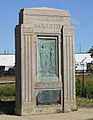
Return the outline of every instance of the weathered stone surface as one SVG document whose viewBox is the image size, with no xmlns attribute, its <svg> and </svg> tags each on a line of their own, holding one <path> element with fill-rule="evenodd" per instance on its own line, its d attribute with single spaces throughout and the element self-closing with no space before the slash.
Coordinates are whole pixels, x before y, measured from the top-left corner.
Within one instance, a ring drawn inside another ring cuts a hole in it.
<svg viewBox="0 0 93 120">
<path fill-rule="evenodd" d="M 75 77 L 74 56 L 74 30 L 70 22 L 70 15 L 68 11 L 54 9 L 48 8 L 29 8 L 27 9 L 22 9 L 19 14 L 19 25 L 16 26 L 15 31 L 15 38 L 16 38 L 15 42 L 16 48 L 16 106 L 15 110 L 16 114 L 22 115 L 26 115 L 48 113 L 53 113 L 61 111 L 64 109 L 65 111 L 69 111 L 76 107 L 75 98 Z M 61 96 L 60 94 L 61 99 L 60 104 L 56 105 L 38 105 L 37 107 L 37 101 L 36 97 L 37 97 L 36 91 L 40 91 L 38 90 L 60 90 L 61 92 Z"/>
</svg>

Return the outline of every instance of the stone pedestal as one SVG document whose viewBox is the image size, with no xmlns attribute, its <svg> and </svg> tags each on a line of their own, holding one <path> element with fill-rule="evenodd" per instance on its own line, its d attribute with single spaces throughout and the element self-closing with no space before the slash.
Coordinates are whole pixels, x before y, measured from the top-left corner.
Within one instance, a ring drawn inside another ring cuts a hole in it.
<svg viewBox="0 0 93 120">
<path fill-rule="evenodd" d="M 19 14 L 19 25 L 17 25 L 15 29 L 16 61 L 16 106 L 15 110 L 16 114 L 21 115 L 42 114 L 49 113 L 62 112 L 63 110 L 68 111 L 69 111 L 76 106 L 75 99 L 75 77 L 74 56 L 74 30 L 70 22 L 70 16 L 69 12 L 61 10 L 54 9 L 48 8 L 31 8 L 27 9 L 22 9 Z"/>
</svg>

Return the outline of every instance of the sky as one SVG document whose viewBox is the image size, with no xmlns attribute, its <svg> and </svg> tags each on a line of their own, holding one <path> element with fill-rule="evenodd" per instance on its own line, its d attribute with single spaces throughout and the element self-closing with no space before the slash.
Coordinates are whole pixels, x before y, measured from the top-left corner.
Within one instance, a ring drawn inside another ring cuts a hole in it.
<svg viewBox="0 0 93 120">
<path fill-rule="evenodd" d="M 9 52 L 15 53 L 15 42 L 14 29 L 16 25 L 17 25 L 19 21 L 19 17 L 18 12 L 19 14 L 20 9 L 25 8 L 42 7 L 56 8 L 57 9 L 67 10 L 70 12 L 71 16 L 71 22 L 73 25 L 75 29 L 75 51 L 76 53 L 83 52 L 87 52 L 93 45 L 93 0 L 1 0 L 0 7 L 0 53 Z"/>
</svg>

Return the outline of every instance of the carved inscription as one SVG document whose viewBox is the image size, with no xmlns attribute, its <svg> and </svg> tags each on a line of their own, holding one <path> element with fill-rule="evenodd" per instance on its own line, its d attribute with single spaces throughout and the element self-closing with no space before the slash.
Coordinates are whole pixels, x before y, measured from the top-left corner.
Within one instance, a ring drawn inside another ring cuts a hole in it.
<svg viewBox="0 0 93 120">
<path fill-rule="evenodd" d="M 35 24 L 34 27 L 36 29 L 42 28 L 43 29 L 61 29 L 62 25 L 60 24 L 46 24 L 40 23 L 42 24 Z"/>
</svg>

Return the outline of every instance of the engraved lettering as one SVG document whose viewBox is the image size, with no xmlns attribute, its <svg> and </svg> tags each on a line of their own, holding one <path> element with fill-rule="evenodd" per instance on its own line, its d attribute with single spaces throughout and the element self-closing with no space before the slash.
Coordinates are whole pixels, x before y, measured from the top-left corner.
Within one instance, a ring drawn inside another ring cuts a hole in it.
<svg viewBox="0 0 93 120">
<path fill-rule="evenodd" d="M 39 29 L 39 28 L 46 29 L 61 29 L 61 26 L 63 25 L 59 24 L 46 24 L 40 23 L 42 24 L 36 24 L 35 23 L 34 28 Z"/>
</svg>

